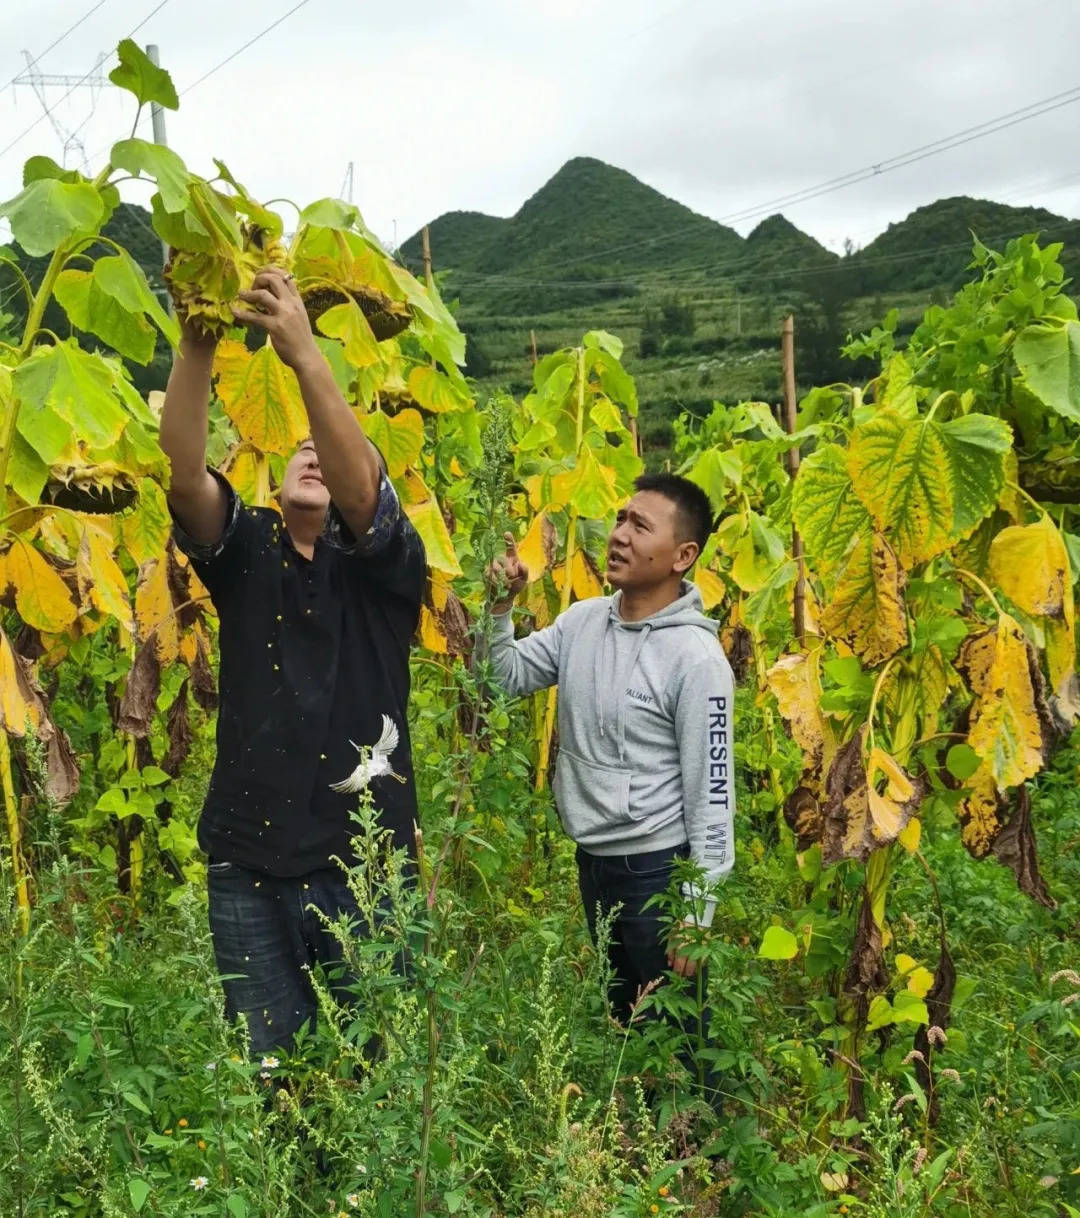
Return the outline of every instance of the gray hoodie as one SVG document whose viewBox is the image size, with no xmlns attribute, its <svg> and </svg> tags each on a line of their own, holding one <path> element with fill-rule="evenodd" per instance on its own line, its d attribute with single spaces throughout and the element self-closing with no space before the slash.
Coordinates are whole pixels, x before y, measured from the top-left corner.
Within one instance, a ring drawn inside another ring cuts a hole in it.
<svg viewBox="0 0 1080 1218">
<path fill-rule="evenodd" d="M 684 582 L 678 600 L 644 621 L 623 621 L 619 612 L 621 594 L 577 601 L 549 627 L 517 641 L 509 613 L 494 616 L 490 656 L 496 678 L 507 693 L 516 697 L 557 683 L 559 746 L 553 791 L 565 830 L 589 854 L 625 855 L 690 844 L 692 856 L 713 884 L 730 872 L 734 859 L 733 676 L 717 637 L 717 623 L 704 615 L 698 587 Z M 711 921 L 714 903 L 705 903 L 704 923 Z"/>
</svg>

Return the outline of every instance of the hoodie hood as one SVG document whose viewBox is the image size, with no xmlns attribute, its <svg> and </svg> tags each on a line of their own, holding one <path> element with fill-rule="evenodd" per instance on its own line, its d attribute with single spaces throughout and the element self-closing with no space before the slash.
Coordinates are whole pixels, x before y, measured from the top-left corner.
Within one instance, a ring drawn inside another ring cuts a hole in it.
<svg viewBox="0 0 1080 1218">
<path fill-rule="evenodd" d="M 625 760 L 626 699 L 622 695 L 636 667 L 651 634 L 655 631 L 679 627 L 705 630 L 713 640 L 717 637 L 719 624 L 705 615 L 700 589 L 694 584 L 683 580 L 679 598 L 649 617 L 634 621 L 625 621 L 621 616 L 622 591 L 611 597 L 600 645 L 596 650 L 594 680 L 597 702 L 598 733 L 603 737 L 610 728 L 613 707 L 604 704 L 614 701 L 616 741 L 620 760 Z M 626 636 L 618 636 L 623 631 L 638 635 L 631 644 Z"/>
</svg>

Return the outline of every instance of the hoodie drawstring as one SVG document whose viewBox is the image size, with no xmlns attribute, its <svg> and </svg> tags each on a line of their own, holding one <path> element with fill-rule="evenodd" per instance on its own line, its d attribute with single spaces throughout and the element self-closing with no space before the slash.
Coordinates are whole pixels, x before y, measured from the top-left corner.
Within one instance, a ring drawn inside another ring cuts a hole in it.
<svg viewBox="0 0 1080 1218">
<path fill-rule="evenodd" d="M 624 674 L 616 674 L 617 720 L 617 742 L 620 761 L 625 761 L 626 708 L 628 701 L 623 685 L 630 680 L 638 662 L 641 652 L 652 629 L 651 625 L 647 623 L 638 632 L 639 636 Z"/>
</svg>

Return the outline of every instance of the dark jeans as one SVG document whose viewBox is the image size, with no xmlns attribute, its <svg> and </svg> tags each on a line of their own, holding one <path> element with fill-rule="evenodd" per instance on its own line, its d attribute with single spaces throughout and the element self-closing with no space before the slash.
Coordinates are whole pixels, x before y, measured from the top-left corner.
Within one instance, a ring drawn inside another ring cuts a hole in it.
<svg viewBox="0 0 1080 1218">
<path fill-rule="evenodd" d="M 208 868 L 209 919 L 218 970 L 221 975 L 234 975 L 223 980 L 226 1014 L 231 1020 L 242 1014 L 247 1016 L 251 1056 L 258 1056 L 274 1048 L 289 1049 L 297 1032 L 308 1021 L 314 1026 L 318 1003 L 310 979 L 310 969 L 317 965 L 340 974 L 331 978 L 330 987 L 337 1001 L 349 1002 L 352 979 L 342 965 L 340 943 L 315 910 L 335 922 L 342 913 L 354 921 L 354 933 L 362 936 L 367 928 L 340 868 L 321 869 L 295 878 L 275 878 L 231 863 L 211 862 Z"/>
<path fill-rule="evenodd" d="M 631 855 L 595 856 L 578 847 L 577 855 L 580 889 L 591 937 L 596 942 L 597 913 L 606 918 L 616 906 L 622 906 L 610 924 L 608 954 L 612 975 L 608 996 L 614 1017 L 626 1025 L 642 989 L 651 981 L 664 978 L 669 969 L 666 944 L 667 928 L 662 920 L 665 911 L 657 905 L 644 908 L 652 896 L 668 891 L 676 859 L 688 855 L 688 845 Z M 690 1052 L 680 1055 L 693 1077 L 698 1069 Z M 706 1068 L 706 1089 L 713 1092 L 717 1083 L 712 1071 Z M 672 1022 L 696 1038 L 696 1027 L 683 1029 L 676 1018 Z M 644 1018 L 656 1018 L 656 1011 L 642 1012 Z M 708 1011 L 704 1017 L 707 1035 Z"/>
</svg>

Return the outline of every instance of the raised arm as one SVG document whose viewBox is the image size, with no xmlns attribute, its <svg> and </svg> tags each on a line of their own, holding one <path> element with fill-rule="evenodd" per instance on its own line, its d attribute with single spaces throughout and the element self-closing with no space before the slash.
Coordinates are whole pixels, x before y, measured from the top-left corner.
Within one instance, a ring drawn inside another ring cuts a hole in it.
<svg viewBox="0 0 1080 1218">
<path fill-rule="evenodd" d="M 216 343 L 213 338 L 185 329 L 178 352 L 174 358 L 161 415 L 159 442 L 172 467 L 167 501 L 184 531 L 196 542 L 213 545 L 221 536 L 225 525 L 226 499 L 223 488 L 207 469 L 206 460 L 211 373 Z"/>
<path fill-rule="evenodd" d="M 262 311 L 233 309 L 238 320 L 266 331 L 280 359 L 294 370 L 298 379 L 323 480 L 338 511 L 357 538 L 365 535 L 375 519 L 381 475 L 379 456 L 337 387 L 329 366 L 315 342 L 304 304 L 291 275 L 276 266 L 259 271 L 251 290 L 240 294 L 242 300 Z"/>
<path fill-rule="evenodd" d="M 512 696 L 519 696 L 556 684 L 558 680 L 562 632 L 561 619 L 548 628 L 537 631 L 524 640 L 515 640 L 510 610 L 517 596 L 528 582 L 528 569 L 518 556 L 515 539 L 511 533 L 506 533 L 506 555 L 496 558 L 486 575 L 494 598 L 489 657 L 495 679 L 504 692 Z"/>
</svg>

